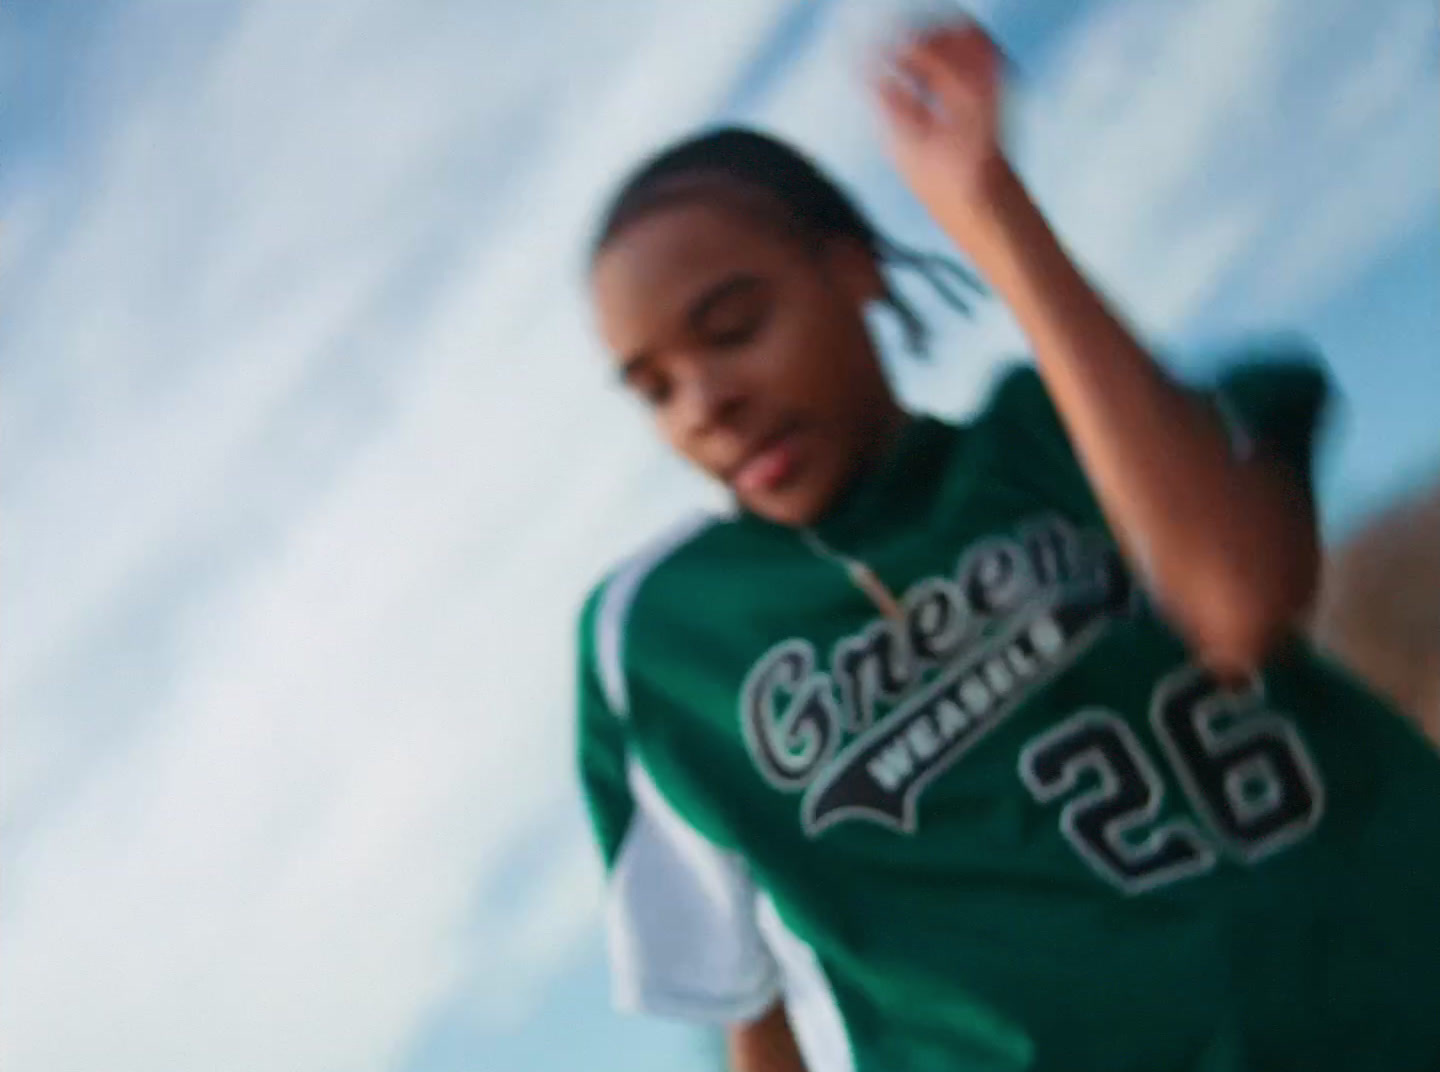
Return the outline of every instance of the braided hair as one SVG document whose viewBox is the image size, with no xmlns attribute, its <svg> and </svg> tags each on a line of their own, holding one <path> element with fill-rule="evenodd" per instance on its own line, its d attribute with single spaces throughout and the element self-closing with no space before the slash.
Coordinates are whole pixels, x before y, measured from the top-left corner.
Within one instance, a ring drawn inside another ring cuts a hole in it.
<svg viewBox="0 0 1440 1072">
<path fill-rule="evenodd" d="M 971 307 L 965 292 L 985 293 L 979 278 L 952 259 L 903 247 L 878 231 L 846 192 L 797 149 L 769 135 L 739 127 L 722 127 L 679 142 L 654 155 L 629 177 L 606 209 L 591 247 L 591 263 L 623 229 L 661 206 L 700 195 L 704 180 L 722 180 L 766 194 L 784 214 L 786 223 L 807 241 L 819 244 L 838 237 L 856 242 L 883 268 L 908 269 L 918 273 L 952 307 L 969 315 Z M 927 352 L 930 330 L 911 304 L 886 280 L 882 301 L 898 316 L 908 348 L 919 355 Z"/>
</svg>

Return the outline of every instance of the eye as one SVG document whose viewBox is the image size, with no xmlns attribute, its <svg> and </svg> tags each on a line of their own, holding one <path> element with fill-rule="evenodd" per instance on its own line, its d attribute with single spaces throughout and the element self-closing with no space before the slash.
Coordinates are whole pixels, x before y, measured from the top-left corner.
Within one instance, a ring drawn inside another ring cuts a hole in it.
<svg viewBox="0 0 1440 1072">
<path fill-rule="evenodd" d="M 699 327 L 704 342 L 716 347 L 727 348 L 744 345 L 756 337 L 764 327 L 770 311 L 769 299 L 759 287 L 749 286 L 731 292 L 707 310 Z"/>
<path fill-rule="evenodd" d="M 709 341 L 714 345 L 726 348 L 742 345 L 748 342 L 758 334 L 764 322 L 764 316 L 752 316 L 736 324 L 714 329 L 709 332 Z"/>
</svg>

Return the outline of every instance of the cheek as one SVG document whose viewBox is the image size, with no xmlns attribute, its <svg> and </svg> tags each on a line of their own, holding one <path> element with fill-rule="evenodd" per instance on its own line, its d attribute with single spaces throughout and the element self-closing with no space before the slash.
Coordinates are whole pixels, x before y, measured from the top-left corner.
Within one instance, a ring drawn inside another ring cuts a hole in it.
<svg viewBox="0 0 1440 1072">
<path fill-rule="evenodd" d="M 801 312 L 790 315 L 767 342 L 771 367 L 779 380 L 797 390 L 803 391 L 806 399 L 819 401 L 845 392 L 846 383 L 856 368 L 856 362 L 866 359 L 869 348 L 863 325 L 852 310 L 833 304 L 808 306 Z"/>
<path fill-rule="evenodd" d="M 698 451 L 698 447 L 691 436 L 686 433 L 686 425 L 675 409 L 653 410 L 651 416 L 652 424 L 658 436 L 674 453 L 702 471 L 711 471 Z"/>
</svg>

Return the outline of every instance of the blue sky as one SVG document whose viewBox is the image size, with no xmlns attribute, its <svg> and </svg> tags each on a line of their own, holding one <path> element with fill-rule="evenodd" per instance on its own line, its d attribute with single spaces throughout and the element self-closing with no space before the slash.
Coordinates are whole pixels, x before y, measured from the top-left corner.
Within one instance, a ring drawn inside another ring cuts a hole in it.
<svg viewBox="0 0 1440 1072">
<path fill-rule="evenodd" d="M 714 1064 L 691 1032 L 608 1013 L 597 911 L 599 880 L 570 777 L 570 621 L 581 592 L 620 553 L 709 492 L 662 455 L 631 405 L 612 391 L 583 309 L 579 251 L 598 202 L 626 166 L 665 139 L 719 117 L 758 122 L 798 140 L 854 187 L 886 227 L 922 245 L 941 241 L 887 167 L 854 73 L 858 52 L 903 5 L 867 0 L 481 3 L 75 0 L 0 6 L 0 559 L 4 572 L 0 772 L 0 1062 L 7 1069 L 217 1070 L 688 1069 Z M 1118 302 L 1188 373 L 1212 364 L 1233 340 L 1277 329 L 1301 330 L 1324 349 L 1345 397 L 1320 484 L 1331 536 L 1440 464 L 1440 302 L 1440 17 L 1429 0 L 992 0 L 981 8 L 1020 71 L 1011 115 L 1016 158 L 1057 228 Z M 897 368 L 905 396 L 944 413 L 964 413 L 1002 358 L 1023 345 L 1002 309 L 968 322 L 937 311 L 941 360 Z"/>
</svg>

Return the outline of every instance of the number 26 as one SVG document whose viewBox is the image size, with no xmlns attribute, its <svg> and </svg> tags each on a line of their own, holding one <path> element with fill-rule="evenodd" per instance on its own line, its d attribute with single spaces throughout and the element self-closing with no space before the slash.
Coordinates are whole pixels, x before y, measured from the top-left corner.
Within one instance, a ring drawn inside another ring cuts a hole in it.
<svg viewBox="0 0 1440 1072">
<path fill-rule="evenodd" d="M 1084 709 L 1025 745 L 1019 760 L 1020 777 L 1036 800 L 1044 804 L 1069 795 L 1060 815 L 1061 831 L 1080 856 L 1101 876 L 1128 893 L 1138 893 L 1211 869 L 1222 851 L 1251 864 L 1292 844 L 1313 830 L 1323 811 L 1323 787 L 1298 732 L 1288 719 L 1262 708 L 1258 684 L 1238 692 L 1222 690 L 1205 671 L 1189 666 L 1161 681 L 1152 698 L 1151 723 L 1166 757 L 1210 837 L 1187 818 L 1155 823 L 1163 805 L 1164 781 L 1132 730 L 1117 714 L 1100 709 Z M 1095 784 L 1076 794 L 1087 774 Z"/>
</svg>

